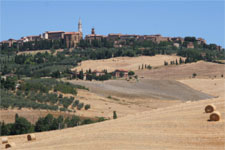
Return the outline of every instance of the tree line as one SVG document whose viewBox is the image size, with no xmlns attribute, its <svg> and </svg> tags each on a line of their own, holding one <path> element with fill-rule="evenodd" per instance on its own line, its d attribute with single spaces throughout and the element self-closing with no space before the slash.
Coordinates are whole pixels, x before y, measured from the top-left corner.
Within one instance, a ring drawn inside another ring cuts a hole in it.
<svg viewBox="0 0 225 150">
<path fill-rule="evenodd" d="M 1 136 L 10 135 L 27 134 L 25 133 L 40 132 L 54 130 L 62 129 L 70 127 L 73 127 L 81 125 L 89 124 L 97 122 L 105 121 L 106 119 L 102 117 L 94 119 L 88 118 L 83 119 L 78 116 L 72 115 L 74 116 L 65 118 L 64 117 L 60 115 L 60 116 L 56 118 L 51 114 L 49 114 L 44 117 L 40 117 L 34 125 L 29 122 L 26 118 L 22 117 L 20 117 L 17 113 L 15 116 L 15 122 L 13 123 L 9 123 L 7 124 L 3 122 L 0 122 L 0 134 Z"/>
</svg>

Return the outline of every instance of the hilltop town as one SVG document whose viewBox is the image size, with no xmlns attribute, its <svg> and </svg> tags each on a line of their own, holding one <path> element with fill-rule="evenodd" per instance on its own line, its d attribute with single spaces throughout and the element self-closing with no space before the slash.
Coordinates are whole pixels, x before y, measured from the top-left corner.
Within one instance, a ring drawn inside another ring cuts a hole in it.
<svg viewBox="0 0 225 150">
<path fill-rule="evenodd" d="M 38 35 L 28 36 L 21 37 L 21 38 L 17 40 L 13 39 L 6 40 L 0 42 L 0 46 L 16 47 L 16 48 L 20 49 L 25 43 L 29 42 L 33 45 L 38 44 L 34 42 L 43 41 L 49 41 L 62 43 L 61 44 L 60 48 L 75 48 L 84 45 L 88 43 L 90 44 L 97 43 L 100 41 L 105 41 L 112 45 L 111 46 L 116 48 L 123 47 L 129 45 L 134 42 L 138 42 L 151 41 L 154 43 L 160 44 L 162 42 L 168 42 L 172 43 L 173 46 L 177 48 L 183 47 L 191 49 L 196 48 L 202 47 L 203 48 L 215 49 L 219 51 L 223 49 L 222 48 L 221 46 L 215 44 L 211 44 L 207 45 L 206 40 L 202 38 L 188 37 L 183 38 L 181 37 L 163 37 L 163 36 L 159 34 L 153 35 L 143 35 L 127 34 L 115 33 L 111 33 L 107 35 L 102 35 L 96 34 L 95 30 L 93 27 L 91 30 L 91 34 L 86 35 L 83 39 L 82 24 L 81 19 L 79 19 L 78 26 L 78 30 L 77 32 L 71 31 L 73 32 L 55 31 L 47 31 L 42 34 Z"/>
<path fill-rule="evenodd" d="M 11 39 L 0 42 L 0 78 L 1 82 L 0 125 L 0 131 L 2 142 L 0 148 L 33 149 L 66 149 L 94 149 L 98 150 L 115 149 L 163 149 L 167 147 L 174 150 L 189 149 L 197 149 L 201 150 L 206 148 L 223 150 L 225 138 L 223 133 L 224 125 L 224 77 L 225 51 L 221 46 L 214 44 L 208 44 L 203 38 L 189 37 L 164 37 L 160 35 L 136 35 L 116 33 L 105 35 L 96 34 L 95 29 L 91 28 L 91 34 L 83 35 L 81 19 L 78 21 L 78 31 L 65 32 L 61 31 L 47 31 L 42 34 L 33 36 L 25 36 L 18 40 Z M 208 113 L 203 110 L 209 105 L 216 109 L 217 120 L 210 118 L 215 113 Z"/>
</svg>

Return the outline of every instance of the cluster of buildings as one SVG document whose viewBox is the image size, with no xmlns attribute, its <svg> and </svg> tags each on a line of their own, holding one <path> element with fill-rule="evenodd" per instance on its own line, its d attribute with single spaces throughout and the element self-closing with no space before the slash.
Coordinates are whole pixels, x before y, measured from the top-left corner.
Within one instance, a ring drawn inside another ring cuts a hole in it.
<svg viewBox="0 0 225 150">
<path fill-rule="evenodd" d="M 166 42 L 173 42 L 175 47 L 180 47 L 180 44 L 184 43 L 184 38 L 180 37 L 164 37 L 159 34 L 153 35 L 144 35 L 126 34 L 117 33 L 119 34 L 112 33 L 107 35 L 108 36 L 96 34 L 94 28 L 92 28 L 91 34 L 85 36 L 85 40 L 91 41 L 94 40 L 106 39 L 114 42 L 114 47 L 122 47 L 123 43 L 126 43 L 126 40 L 132 39 L 138 41 L 151 41 L 155 43 Z M 206 40 L 205 40 L 202 38 L 198 38 L 197 40 L 197 44 L 206 44 Z M 188 44 L 187 42 L 187 48 L 194 48 L 194 44 L 193 42 L 189 42 Z"/>
<path fill-rule="evenodd" d="M 18 43 L 16 44 L 20 45 L 26 42 L 43 40 L 61 40 L 63 39 L 65 41 L 66 45 L 67 48 L 76 47 L 78 43 L 79 43 L 82 38 L 83 40 L 82 25 L 81 21 L 79 18 L 78 27 L 78 32 L 73 32 L 55 31 L 47 31 L 44 33 L 39 35 L 29 36 L 21 37 L 21 39 L 17 40 L 11 39 L 4 41 L 3 40 L 0 44 L 8 44 L 9 48 L 10 47 L 15 43 Z"/>
<path fill-rule="evenodd" d="M 117 78 L 128 78 L 129 75 L 128 74 L 129 71 L 128 70 L 120 69 L 116 69 L 115 71 L 111 72 L 112 76 L 116 77 Z M 99 70 L 95 70 L 91 73 L 93 74 L 97 77 L 106 75 L 106 72 L 104 70 L 100 71 Z M 80 74 L 76 71 L 78 70 L 74 70 L 73 69 L 72 73 L 75 77 L 76 76 Z M 87 73 L 82 74 L 84 75 L 84 80 L 86 80 Z"/>
<path fill-rule="evenodd" d="M 91 33 L 91 34 L 86 35 L 84 39 L 90 42 L 94 40 L 97 40 L 106 39 L 110 41 L 113 41 L 114 47 L 122 47 L 126 41 L 130 39 L 138 41 L 151 41 L 156 43 L 165 42 L 163 41 L 173 42 L 174 47 L 180 47 L 181 44 L 185 41 L 184 38 L 180 37 L 164 37 L 159 34 L 153 35 L 144 35 L 124 34 L 119 33 L 117 34 L 113 33 L 106 35 L 108 36 L 96 34 L 94 28 L 92 28 Z M 33 41 L 37 41 L 42 39 L 49 40 L 61 40 L 63 39 L 65 43 L 67 48 L 76 48 L 81 39 L 83 39 L 82 26 L 81 20 L 79 18 L 78 27 L 78 31 L 76 32 L 53 31 L 47 31 L 44 33 L 39 35 L 22 37 L 18 40 L 10 39 L 9 40 L 0 42 L 1 45 L 5 43 L 7 43 L 10 48 L 15 42 L 19 45 L 23 44 L 25 42 Z M 202 38 L 198 38 L 197 40 L 197 44 L 206 44 L 206 41 Z M 194 43 L 192 42 L 188 42 L 186 46 L 188 48 L 194 48 Z M 222 49 L 220 48 L 222 47 L 218 46 L 218 50 Z"/>
</svg>

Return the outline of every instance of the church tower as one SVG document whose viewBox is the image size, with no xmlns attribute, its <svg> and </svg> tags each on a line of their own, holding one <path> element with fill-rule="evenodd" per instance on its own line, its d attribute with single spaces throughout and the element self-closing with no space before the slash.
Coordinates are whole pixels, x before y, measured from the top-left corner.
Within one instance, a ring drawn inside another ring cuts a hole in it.
<svg viewBox="0 0 225 150">
<path fill-rule="evenodd" d="M 78 32 L 81 32 L 82 34 L 82 26 L 81 19 L 79 17 L 78 28 Z"/>
</svg>

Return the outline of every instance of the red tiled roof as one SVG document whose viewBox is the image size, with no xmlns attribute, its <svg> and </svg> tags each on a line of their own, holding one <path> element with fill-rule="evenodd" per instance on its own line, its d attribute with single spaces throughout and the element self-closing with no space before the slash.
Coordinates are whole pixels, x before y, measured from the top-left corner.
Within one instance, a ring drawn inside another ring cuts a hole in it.
<svg viewBox="0 0 225 150">
<path fill-rule="evenodd" d="M 10 41 L 5 40 L 3 41 L 0 42 L 2 43 L 8 43 Z"/>
<path fill-rule="evenodd" d="M 91 34 L 85 36 L 89 37 L 106 37 L 103 35 Z"/>
<path fill-rule="evenodd" d="M 115 35 L 119 36 L 123 34 L 119 33 L 111 33 L 107 35 L 111 36 Z"/>
<path fill-rule="evenodd" d="M 63 34 L 81 34 L 78 32 L 66 32 Z"/>
<path fill-rule="evenodd" d="M 64 31 L 48 31 L 45 33 L 64 33 Z"/>
</svg>

